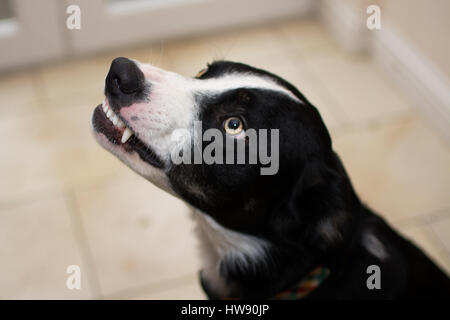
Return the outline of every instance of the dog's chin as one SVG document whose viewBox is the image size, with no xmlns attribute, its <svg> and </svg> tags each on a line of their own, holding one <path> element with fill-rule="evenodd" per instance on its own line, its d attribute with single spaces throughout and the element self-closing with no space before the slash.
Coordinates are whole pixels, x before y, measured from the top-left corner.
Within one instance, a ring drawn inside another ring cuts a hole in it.
<svg viewBox="0 0 450 320">
<path fill-rule="evenodd" d="M 153 153 L 154 152 L 135 136 L 129 138 L 125 143 L 121 143 L 121 139 L 124 129 L 116 128 L 105 115 L 100 104 L 94 109 L 91 120 L 94 136 L 97 141 L 101 146 L 112 154 L 134 171 L 161 189 L 169 193 L 174 194 L 164 170 L 165 166 L 163 162 Z"/>
<path fill-rule="evenodd" d="M 99 144 L 122 160 L 132 154 L 136 154 L 139 156 L 140 160 L 148 164 L 153 167 L 160 169 L 164 169 L 164 163 L 155 153 L 152 149 L 138 138 L 134 134 L 126 140 L 126 142 L 122 143 L 122 136 L 126 128 L 120 128 L 114 125 L 107 117 L 105 113 L 102 109 L 102 104 L 99 104 L 93 111 L 91 122 L 95 137 Z"/>
<path fill-rule="evenodd" d="M 158 158 L 153 151 L 135 136 L 130 137 L 125 143 L 121 143 L 121 139 L 124 129 L 115 127 L 106 116 L 102 109 L 101 103 L 94 109 L 91 120 L 92 127 L 95 139 L 101 146 L 115 156 L 134 171 L 160 188 L 172 194 L 174 194 L 170 186 L 164 170 L 165 166 L 164 162 Z"/>
</svg>

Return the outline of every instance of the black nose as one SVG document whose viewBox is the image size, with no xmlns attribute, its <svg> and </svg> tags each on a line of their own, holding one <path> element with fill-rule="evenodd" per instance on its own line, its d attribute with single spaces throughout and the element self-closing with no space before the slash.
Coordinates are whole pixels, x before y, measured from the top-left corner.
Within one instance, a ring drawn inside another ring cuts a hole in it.
<svg viewBox="0 0 450 320">
<path fill-rule="evenodd" d="M 118 57 L 113 60 L 109 71 L 105 81 L 105 94 L 114 96 L 119 97 L 125 95 L 130 95 L 142 92 L 145 86 L 145 78 L 143 72 L 137 67 L 136 63 L 129 59 L 122 57 Z"/>
</svg>

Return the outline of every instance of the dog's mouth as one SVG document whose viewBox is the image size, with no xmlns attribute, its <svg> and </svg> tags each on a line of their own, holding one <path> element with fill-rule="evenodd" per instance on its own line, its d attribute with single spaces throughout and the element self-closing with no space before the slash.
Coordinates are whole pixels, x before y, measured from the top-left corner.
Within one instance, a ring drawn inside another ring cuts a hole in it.
<svg viewBox="0 0 450 320">
<path fill-rule="evenodd" d="M 92 122 L 94 129 L 96 132 L 104 135 L 110 143 L 121 147 L 124 151 L 129 153 L 135 151 L 140 157 L 144 161 L 157 168 L 163 168 L 164 164 L 148 145 L 141 141 L 130 128 L 126 126 L 125 121 L 119 116 L 113 112 L 113 111 L 105 100 L 104 104 L 99 104 L 95 109 L 92 118 Z"/>
</svg>

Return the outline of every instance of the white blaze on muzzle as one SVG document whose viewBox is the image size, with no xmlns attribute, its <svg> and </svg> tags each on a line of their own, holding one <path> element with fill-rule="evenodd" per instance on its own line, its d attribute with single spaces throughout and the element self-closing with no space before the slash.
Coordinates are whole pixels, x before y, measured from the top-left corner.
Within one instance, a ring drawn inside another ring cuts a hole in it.
<svg viewBox="0 0 450 320">
<path fill-rule="evenodd" d="M 171 154 L 181 151 L 184 143 L 194 143 L 189 139 L 179 140 L 175 144 L 172 135 L 175 130 L 191 132 L 195 121 L 199 121 L 200 109 L 196 96 L 212 96 L 219 95 L 228 91 L 241 88 L 249 88 L 269 90 L 283 94 L 298 102 L 303 103 L 291 92 L 267 77 L 249 73 L 233 73 L 214 78 L 204 79 L 188 78 L 175 73 L 166 71 L 151 65 L 136 62 L 145 77 L 145 81 L 149 87 L 149 93 L 145 100 L 120 109 L 120 115 L 126 119 L 131 130 L 140 140 L 151 148 L 167 166 L 171 164 L 170 158 Z"/>
</svg>

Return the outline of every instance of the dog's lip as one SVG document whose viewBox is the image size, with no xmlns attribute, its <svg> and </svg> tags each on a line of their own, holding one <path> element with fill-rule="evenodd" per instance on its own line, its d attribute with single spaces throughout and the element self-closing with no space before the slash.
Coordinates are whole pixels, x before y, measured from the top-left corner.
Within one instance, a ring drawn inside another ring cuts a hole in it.
<svg viewBox="0 0 450 320">
<path fill-rule="evenodd" d="M 117 145 L 124 149 L 125 152 L 130 152 L 135 151 L 140 157 L 144 161 L 157 168 L 163 168 L 164 164 L 148 145 L 138 139 L 134 133 L 125 143 L 120 142 L 125 128 L 116 127 L 107 117 L 105 113 L 102 109 L 103 104 L 99 104 L 94 110 L 92 117 L 92 123 L 94 131 L 105 136 L 111 144 Z"/>
</svg>

